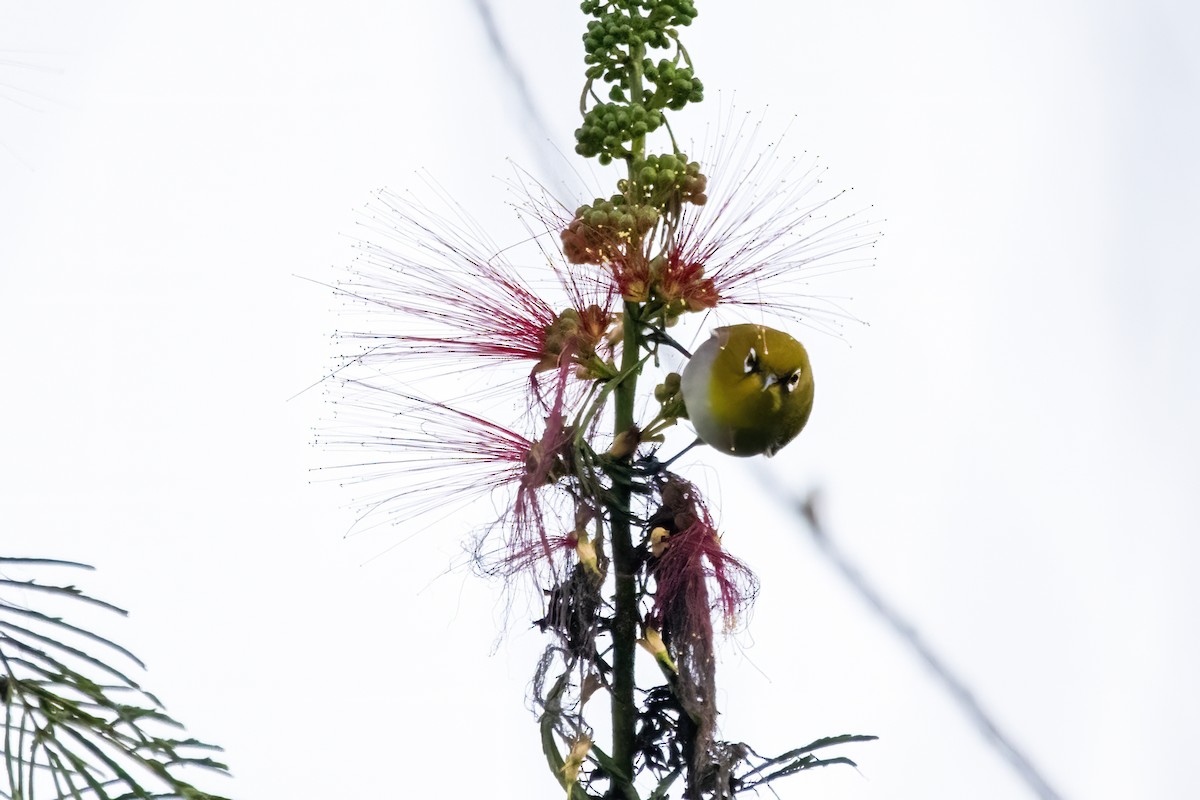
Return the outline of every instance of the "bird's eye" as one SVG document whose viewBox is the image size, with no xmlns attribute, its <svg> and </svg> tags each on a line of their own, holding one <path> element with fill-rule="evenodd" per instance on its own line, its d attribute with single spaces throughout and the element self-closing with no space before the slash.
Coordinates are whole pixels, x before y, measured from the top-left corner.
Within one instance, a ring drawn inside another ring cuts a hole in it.
<svg viewBox="0 0 1200 800">
<path fill-rule="evenodd" d="M 798 385 L 800 378 L 800 372 L 799 368 L 788 376 L 784 384 L 785 391 L 788 392 L 794 391 Z"/>
<path fill-rule="evenodd" d="M 752 346 L 749 350 L 744 363 L 744 370 L 747 375 L 755 372 L 758 370 L 758 357 L 755 349 Z"/>
</svg>

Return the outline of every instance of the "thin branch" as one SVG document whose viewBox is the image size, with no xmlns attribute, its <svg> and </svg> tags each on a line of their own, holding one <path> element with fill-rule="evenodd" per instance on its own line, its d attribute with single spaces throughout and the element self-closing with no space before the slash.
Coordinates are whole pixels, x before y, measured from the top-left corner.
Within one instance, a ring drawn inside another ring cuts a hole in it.
<svg viewBox="0 0 1200 800">
<path fill-rule="evenodd" d="M 1039 800 L 1062 800 L 1062 795 L 1054 789 L 1025 753 L 982 706 L 971 689 L 921 637 L 915 625 L 902 616 L 882 595 L 852 561 L 833 542 L 818 512 L 817 492 L 811 492 L 803 500 L 793 496 L 765 470 L 759 470 L 759 476 L 764 481 L 766 491 L 804 519 L 814 541 L 832 565 L 876 614 L 881 617 L 899 638 L 905 642 L 935 677 L 942 688 L 975 726 L 986 742 L 999 754 Z"/>
<path fill-rule="evenodd" d="M 500 65 L 504 77 L 511 86 L 522 108 L 523 130 L 533 149 L 544 177 L 558 176 L 562 167 L 549 157 L 549 143 L 553 138 L 521 68 L 513 57 L 500 31 L 488 0 L 471 0 L 483 26 L 494 57 Z"/>
</svg>

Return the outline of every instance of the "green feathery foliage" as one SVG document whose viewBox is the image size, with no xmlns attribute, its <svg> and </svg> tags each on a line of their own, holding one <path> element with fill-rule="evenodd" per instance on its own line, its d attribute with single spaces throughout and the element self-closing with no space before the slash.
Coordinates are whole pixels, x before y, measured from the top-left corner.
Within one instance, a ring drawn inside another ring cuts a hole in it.
<svg viewBox="0 0 1200 800">
<path fill-rule="evenodd" d="M 4 748 L 6 790 L 0 788 L 0 797 L 11 800 L 124 800 L 179 797 L 188 800 L 225 800 L 196 788 L 183 777 L 198 768 L 225 773 L 227 767 L 210 756 L 221 748 L 182 736 L 183 726 L 166 714 L 161 703 L 127 674 L 128 666 L 145 667 L 132 653 L 109 639 L 52 613 L 64 600 L 68 606 L 80 604 L 124 615 L 126 611 L 88 595 L 73 585 L 10 578 L 7 571 L 29 569 L 92 569 L 84 564 L 48 559 L 0 557 L 0 656 L 0 695 L 5 709 Z M 41 597 L 48 610 L 39 610 L 27 603 Z"/>
</svg>

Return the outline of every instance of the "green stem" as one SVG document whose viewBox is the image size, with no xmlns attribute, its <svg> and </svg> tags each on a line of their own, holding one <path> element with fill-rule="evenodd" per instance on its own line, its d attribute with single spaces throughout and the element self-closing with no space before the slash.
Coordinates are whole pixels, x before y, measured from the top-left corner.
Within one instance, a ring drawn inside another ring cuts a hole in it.
<svg viewBox="0 0 1200 800">
<path fill-rule="evenodd" d="M 633 786 L 636 724 L 635 685 L 635 659 L 639 617 L 636 578 L 636 556 L 631 527 L 632 486 L 626 482 L 614 481 L 610 511 L 615 582 L 613 634 L 614 671 L 612 689 L 613 763 L 618 772 L 615 787 L 625 800 L 638 800 Z M 641 332 L 641 309 L 638 303 L 626 303 L 623 316 L 621 379 L 614 391 L 615 436 L 633 427 L 639 362 L 642 347 Z M 642 70 L 644 46 L 638 45 L 631 48 L 628 67 L 631 103 L 641 103 L 643 97 Z M 629 163 L 629 190 L 631 199 L 638 196 L 633 164 L 644 157 L 645 136 L 638 136 L 632 142 L 632 157 Z M 643 245 L 639 240 L 628 243 L 631 253 Z"/>
<path fill-rule="evenodd" d="M 613 761 L 627 785 L 621 787 L 626 800 L 632 800 L 636 797 L 632 784 L 636 717 L 634 667 L 639 618 L 635 568 L 635 553 L 631 525 L 631 509 L 632 491 L 629 482 L 614 481 L 611 492 L 612 504 L 610 508 L 613 564 L 615 576 L 615 612 L 613 625 L 614 669 L 612 692 Z M 627 302 L 623 318 L 622 379 L 614 391 L 615 433 L 619 434 L 633 426 L 640 344 L 637 304 Z"/>
<path fill-rule="evenodd" d="M 626 377 L 632 376 L 635 382 L 643 364 L 649 359 L 648 355 L 628 366 L 623 365 L 620 371 L 603 384 L 598 393 L 593 392 L 595 399 L 584 403 L 584 409 L 579 412 L 573 425 L 575 427 L 577 440 L 583 440 L 595 417 L 605 406 L 609 397 L 613 392 L 615 387 L 621 386 Z"/>
<path fill-rule="evenodd" d="M 636 104 L 642 104 L 644 100 L 644 90 L 642 78 L 642 63 L 645 57 L 645 46 L 640 43 L 631 47 L 630 52 L 629 77 L 630 95 L 630 102 Z M 631 144 L 632 158 L 630 162 L 630 184 L 632 190 L 635 179 L 632 168 L 634 162 L 644 159 L 645 155 L 645 134 L 634 137 Z"/>
</svg>

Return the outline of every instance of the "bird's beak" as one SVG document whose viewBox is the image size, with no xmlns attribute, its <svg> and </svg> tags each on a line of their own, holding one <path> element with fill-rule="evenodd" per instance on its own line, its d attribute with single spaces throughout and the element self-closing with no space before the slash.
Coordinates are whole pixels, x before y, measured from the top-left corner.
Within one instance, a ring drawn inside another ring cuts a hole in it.
<svg viewBox="0 0 1200 800">
<path fill-rule="evenodd" d="M 774 384 L 779 383 L 780 379 L 778 376 L 772 373 L 766 373 L 761 391 L 765 391 Z"/>
</svg>

